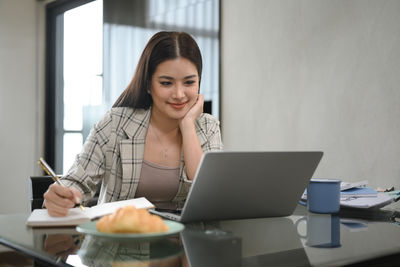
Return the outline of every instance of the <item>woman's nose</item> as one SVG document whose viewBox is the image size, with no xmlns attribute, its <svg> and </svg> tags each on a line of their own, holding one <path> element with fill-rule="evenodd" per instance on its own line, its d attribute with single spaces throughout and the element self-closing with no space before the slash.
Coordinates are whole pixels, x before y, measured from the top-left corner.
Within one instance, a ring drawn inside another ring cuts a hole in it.
<svg viewBox="0 0 400 267">
<path fill-rule="evenodd" d="M 174 89 L 173 93 L 173 97 L 176 98 L 178 98 L 179 99 L 184 97 L 185 96 L 184 89 L 182 85 L 177 84 Z"/>
</svg>

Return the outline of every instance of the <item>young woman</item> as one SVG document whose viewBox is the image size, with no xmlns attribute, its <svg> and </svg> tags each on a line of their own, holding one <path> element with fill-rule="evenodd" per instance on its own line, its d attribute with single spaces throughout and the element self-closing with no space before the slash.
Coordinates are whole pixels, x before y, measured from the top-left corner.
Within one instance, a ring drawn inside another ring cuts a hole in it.
<svg viewBox="0 0 400 267">
<path fill-rule="evenodd" d="M 92 198 L 95 193 L 98 182 L 102 184 L 98 203 L 122 200 L 144 196 L 156 205 L 172 206 L 181 206 L 185 200 L 203 153 L 222 149 L 219 121 L 210 115 L 202 113 L 204 98 L 199 92 L 202 69 L 202 60 L 200 51 L 195 41 L 189 34 L 180 32 L 159 32 L 152 37 L 147 44 L 138 63 L 133 79 L 108 112 L 92 130 L 85 143 L 82 151 L 77 157 L 72 167 L 62 179 L 66 188 L 53 183 L 44 195 L 45 205 L 51 216 L 65 216 L 70 208 L 81 201 L 84 203 Z"/>
</svg>

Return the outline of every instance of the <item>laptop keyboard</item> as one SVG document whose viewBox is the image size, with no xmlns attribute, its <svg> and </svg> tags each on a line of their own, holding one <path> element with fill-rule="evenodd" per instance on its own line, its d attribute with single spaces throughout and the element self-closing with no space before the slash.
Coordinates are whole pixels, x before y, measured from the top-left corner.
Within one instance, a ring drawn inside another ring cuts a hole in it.
<svg viewBox="0 0 400 267">
<path fill-rule="evenodd" d="M 163 212 L 157 211 L 153 209 L 150 209 L 149 212 L 153 214 L 155 214 L 168 219 L 176 221 L 180 221 L 181 216 L 178 214 L 171 213 L 167 212 Z"/>
</svg>

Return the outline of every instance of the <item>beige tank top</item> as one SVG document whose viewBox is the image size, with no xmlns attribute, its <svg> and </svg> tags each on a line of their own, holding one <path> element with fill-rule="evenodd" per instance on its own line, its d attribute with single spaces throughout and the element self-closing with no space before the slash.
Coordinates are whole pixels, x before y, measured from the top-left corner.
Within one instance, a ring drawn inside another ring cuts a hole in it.
<svg viewBox="0 0 400 267">
<path fill-rule="evenodd" d="M 173 167 L 163 166 L 150 162 L 143 160 L 141 174 L 135 197 L 145 197 L 154 204 L 166 202 L 171 202 L 177 193 L 179 185 L 179 173 L 180 167 Z"/>
</svg>

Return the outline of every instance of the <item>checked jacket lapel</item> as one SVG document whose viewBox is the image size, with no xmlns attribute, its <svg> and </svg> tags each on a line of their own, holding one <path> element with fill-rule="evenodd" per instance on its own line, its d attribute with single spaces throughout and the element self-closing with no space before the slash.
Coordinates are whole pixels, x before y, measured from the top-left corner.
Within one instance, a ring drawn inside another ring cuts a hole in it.
<svg viewBox="0 0 400 267">
<path fill-rule="evenodd" d="M 127 123 L 122 127 L 128 138 L 120 141 L 120 150 L 122 169 L 122 184 L 120 196 L 120 199 L 128 199 L 133 198 L 137 189 L 140 177 L 143 159 L 145 142 L 151 111 L 151 108 L 147 110 L 141 110 L 132 114 Z"/>
</svg>

